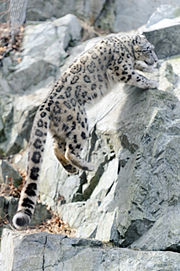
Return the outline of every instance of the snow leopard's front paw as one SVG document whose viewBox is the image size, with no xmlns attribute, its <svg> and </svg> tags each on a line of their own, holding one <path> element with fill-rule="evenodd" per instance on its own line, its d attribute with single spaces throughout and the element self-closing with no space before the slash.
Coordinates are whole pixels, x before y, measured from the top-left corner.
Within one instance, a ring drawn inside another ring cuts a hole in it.
<svg viewBox="0 0 180 271">
<path fill-rule="evenodd" d="M 143 71 L 148 73 L 152 73 L 155 72 L 155 67 L 153 66 L 147 66 L 143 68 Z"/>
<path fill-rule="evenodd" d="M 152 80 L 150 80 L 149 84 L 149 88 L 151 88 L 155 89 L 156 88 L 157 89 L 159 85 L 158 81 Z"/>
</svg>

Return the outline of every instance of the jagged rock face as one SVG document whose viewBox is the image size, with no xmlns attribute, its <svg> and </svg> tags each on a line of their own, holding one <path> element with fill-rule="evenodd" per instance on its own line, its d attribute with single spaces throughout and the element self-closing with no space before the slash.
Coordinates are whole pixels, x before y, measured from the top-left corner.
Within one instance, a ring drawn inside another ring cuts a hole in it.
<svg viewBox="0 0 180 271">
<path fill-rule="evenodd" d="M 180 26 L 172 19 L 172 26 L 157 29 L 146 29 L 146 35 L 156 44 L 160 46 L 157 52 L 161 59 L 158 70 L 149 76 L 159 80 L 159 88 L 155 90 L 143 90 L 118 84 L 101 102 L 88 110 L 88 116 L 90 124 L 91 136 L 82 155 L 94 163 L 96 170 L 90 173 L 80 172 L 76 175 L 69 176 L 57 161 L 52 150 L 52 139 L 48 136 L 40 182 L 40 199 L 60 215 L 72 227 L 76 229 L 76 236 L 80 238 L 93 238 L 122 246 L 146 250 L 171 250 L 175 253 L 155 252 L 136 252 L 128 249 L 122 250 L 112 249 L 108 250 L 97 249 L 88 245 L 75 251 L 76 241 L 44 235 L 23 236 L 24 244 L 38 242 L 38 247 L 42 252 L 42 258 L 35 259 L 40 270 L 57 270 L 52 268 L 45 269 L 49 261 L 51 266 L 56 266 L 63 270 L 71 270 L 71 264 L 77 263 L 77 270 L 81 270 L 78 264 L 80 257 L 86 264 L 88 252 L 91 257 L 98 253 L 96 269 L 90 262 L 86 270 L 109 270 L 104 267 L 109 264 L 109 268 L 118 268 L 119 260 L 123 263 L 120 270 L 127 270 L 127 263 L 133 262 L 130 270 L 157 270 L 160 261 L 162 270 L 178 270 L 179 266 L 178 258 L 180 249 L 179 238 L 180 234 L 179 207 L 180 201 L 179 176 L 180 168 L 179 164 L 180 158 L 180 82 L 179 78 L 180 70 L 179 65 L 180 61 L 178 43 L 178 37 L 172 47 L 176 51 L 169 51 L 163 46 L 164 33 L 170 36 L 173 31 L 174 35 Z M 27 152 L 27 144 L 35 112 L 38 106 L 46 96 L 50 89 L 49 83 L 55 80 L 59 72 L 59 67 L 65 63 L 60 72 L 81 53 L 94 43 L 96 39 L 81 44 L 71 50 L 71 56 L 65 61 L 68 46 L 72 45 L 72 41 L 79 40 L 81 36 L 81 28 L 75 16 L 67 15 L 65 18 L 28 27 L 25 35 L 24 48 L 22 55 L 22 62 L 10 69 L 13 62 L 11 57 L 5 59 L 0 81 L 0 154 L 5 155 L 15 154 L 13 161 L 18 168 L 26 168 Z M 6 252 L 5 242 L 14 242 L 19 245 L 11 247 L 16 256 L 22 254 L 23 249 L 19 244 L 21 236 L 6 231 L 2 249 Z M 45 245 L 46 239 L 50 240 L 49 245 L 56 248 L 57 260 L 52 260 L 50 256 L 52 252 Z M 60 255 L 70 249 L 72 253 L 66 262 Z M 37 52 L 31 44 L 36 34 L 40 39 L 36 40 Z M 135 269 L 137 256 L 141 258 L 139 266 Z M 56 43 L 60 43 L 60 51 L 56 49 Z M 107 256 L 107 262 L 103 263 L 103 255 Z M 58 248 L 59 243 L 64 245 L 68 247 Z M 59 36 L 55 34 L 54 28 L 58 29 Z M 2 206 L 8 205 L 2 198 Z M 13 263 L 16 271 L 18 261 Z M 43 259 L 47 260 L 42 269 Z M 6 173 L 2 172 L 2 182 Z M 40 78 L 36 75 L 36 71 L 41 74 Z M 122 251 L 126 253 L 121 258 Z M 152 262 L 146 265 L 150 258 Z M 21 148 L 24 152 L 18 153 Z M 35 252 L 34 257 L 39 254 Z"/>
<path fill-rule="evenodd" d="M 28 271 L 37 270 L 44 270 L 53 271 L 57 270 L 68 271 L 72 270 L 85 271 L 101 271 L 99 270 L 107 271 L 111 270 L 132 271 L 150 271 L 167 270 L 179 271 L 180 258 L 178 253 L 167 252 L 139 251 L 127 249 L 117 248 L 109 246 L 105 246 L 99 241 L 95 241 L 83 239 L 67 238 L 65 236 L 45 233 L 30 234 L 28 235 L 23 233 L 21 234 L 6 230 L 3 232 L 2 246 L 3 250 L 2 259 L 3 267 L 7 267 L 3 270 L 14 270 L 19 271 L 24 270 Z"/>
</svg>

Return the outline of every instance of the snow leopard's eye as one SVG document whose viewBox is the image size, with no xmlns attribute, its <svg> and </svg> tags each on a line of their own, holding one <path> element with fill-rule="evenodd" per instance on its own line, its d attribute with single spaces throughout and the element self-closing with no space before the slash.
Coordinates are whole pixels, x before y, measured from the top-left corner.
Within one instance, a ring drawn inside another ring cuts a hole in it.
<svg viewBox="0 0 180 271">
<path fill-rule="evenodd" d="M 140 50 L 136 50 L 137 53 L 147 53 L 152 51 L 148 49 L 142 49 Z"/>
<path fill-rule="evenodd" d="M 149 48 L 145 49 L 143 49 L 142 52 L 144 53 L 151 52 L 151 49 Z"/>
<path fill-rule="evenodd" d="M 155 46 L 154 48 L 154 45 L 150 45 L 152 44 L 148 45 L 147 47 L 143 48 L 144 51 L 149 51 L 149 52 L 153 50 L 154 50 Z"/>
</svg>

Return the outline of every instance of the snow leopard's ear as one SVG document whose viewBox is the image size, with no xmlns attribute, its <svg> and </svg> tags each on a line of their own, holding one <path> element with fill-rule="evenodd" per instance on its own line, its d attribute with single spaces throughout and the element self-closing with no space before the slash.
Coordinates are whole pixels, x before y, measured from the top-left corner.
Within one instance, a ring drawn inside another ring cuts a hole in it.
<svg viewBox="0 0 180 271">
<path fill-rule="evenodd" d="M 135 34 L 133 41 L 132 40 L 133 45 L 137 45 L 143 43 L 141 42 L 146 40 L 146 39 L 144 35 L 142 34 L 137 34 L 136 36 Z"/>
</svg>

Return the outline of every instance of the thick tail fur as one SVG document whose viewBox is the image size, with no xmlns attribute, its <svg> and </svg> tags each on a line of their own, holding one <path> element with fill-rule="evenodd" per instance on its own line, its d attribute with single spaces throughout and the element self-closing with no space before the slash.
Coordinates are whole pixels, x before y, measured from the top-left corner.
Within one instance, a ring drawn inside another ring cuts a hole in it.
<svg viewBox="0 0 180 271">
<path fill-rule="evenodd" d="M 29 224 L 31 220 L 32 215 L 34 212 L 38 194 L 38 180 L 40 172 L 40 167 L 41 167 L 45 143 L 46 143 L 47 133 L 49 126 L 49 111 L 51 110 L 44 109 L 43 104 L 38 110 L 34 121 L 30 141 L 30 145 L 29 150 L 28 161 L 27 176 L 20 198 L 17 211 L 12 220 L 13 224 L 16 229 L 21 229 Z"/>
</svg>

